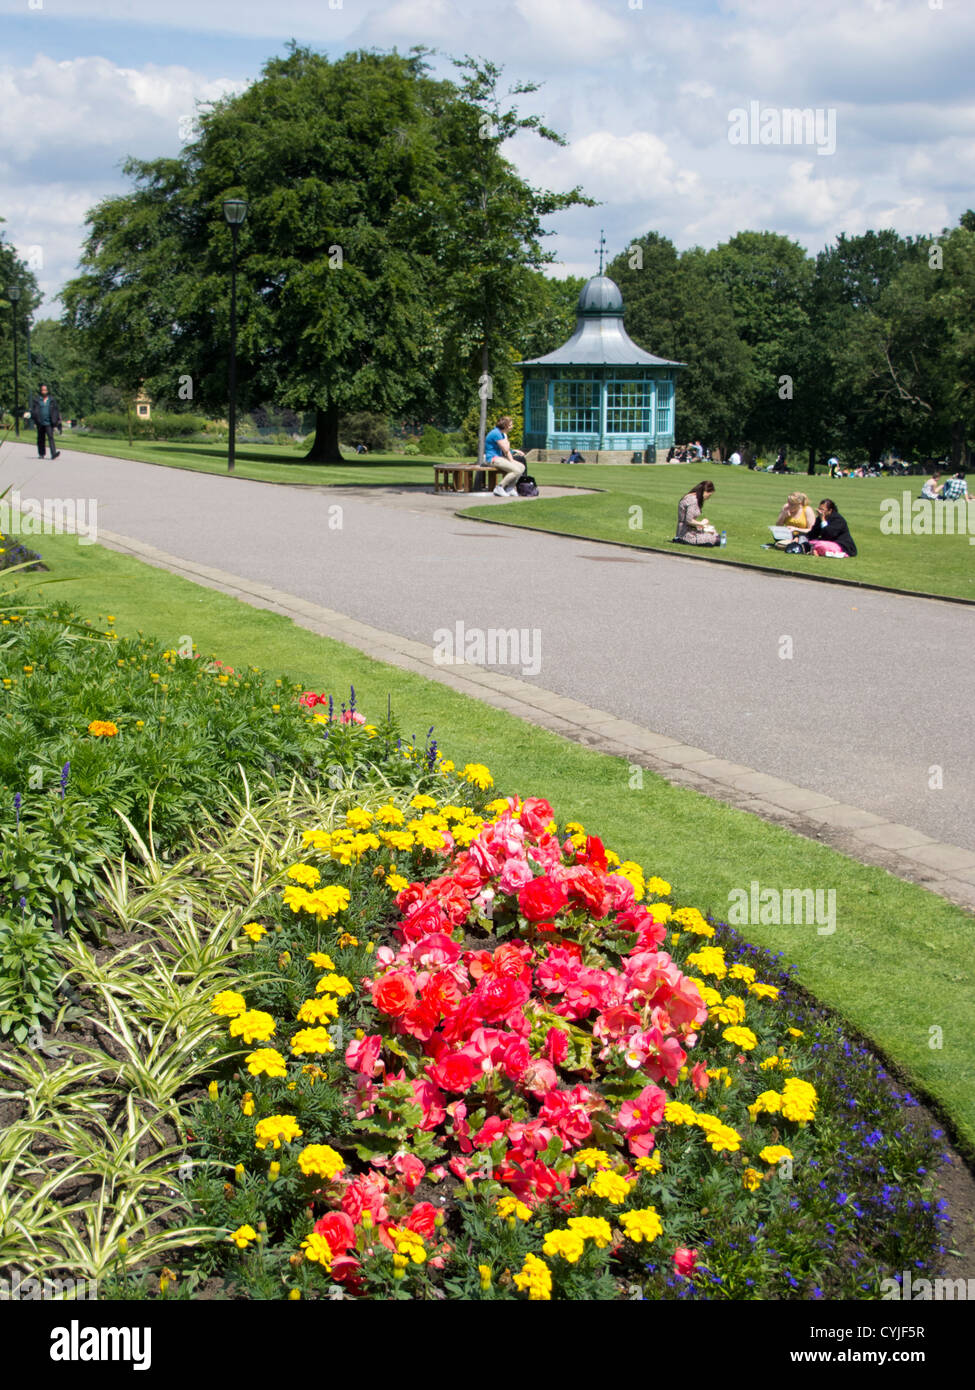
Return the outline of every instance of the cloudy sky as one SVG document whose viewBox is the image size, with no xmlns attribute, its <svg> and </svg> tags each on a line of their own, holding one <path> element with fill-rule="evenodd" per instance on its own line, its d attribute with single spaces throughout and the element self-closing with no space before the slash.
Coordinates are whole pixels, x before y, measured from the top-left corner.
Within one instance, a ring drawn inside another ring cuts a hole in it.
<svg viewBox="0 0 975 1390">
<path fill-rule="evenodd" d="M 178 153 L 196 104 L 246 86 L 291 37 L 335 57 L 352 48 L 405 49 L 419 43 L 438 50 L 444 75 L 451 55 L 478 54 L 504 66 L 506 78 L 542 82 L 539 93 L 519 100 L 568 137 L 566 149 L 526 138 L 507 151 L 531 182 L 559 189 L 578 183 L 603 206 L 568 210 L 549 221 L 556 273 L 592 274 L 601 226 L 613 255 L 646 230 L 659 230 L 681 246 L 716 244 L 743 228 L 774 228 L 816 251 L 840 233 L 889 226 L 912 235 L 936 234 L 975 201 L 975 92 L 970 79 L 975 46 L 975 2 L 966 0 L 274 0 L 0 0 L 0 231 L 33 266 L 53 314 L 60 286 L 75 273 L 87 210 L 103 197 L 127 188 L 119 167 L 126 155 L 148 158 Z M 787 143 L 780 137 L 782 109 L 807 108 L 820 122 Z"/>
</svg>

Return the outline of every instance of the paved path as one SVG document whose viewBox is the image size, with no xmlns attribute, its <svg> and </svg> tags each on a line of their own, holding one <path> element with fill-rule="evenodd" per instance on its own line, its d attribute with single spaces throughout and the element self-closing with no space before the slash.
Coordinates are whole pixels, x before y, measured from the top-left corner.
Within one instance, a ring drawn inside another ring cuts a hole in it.
<svg viewBox="0 0 975 1390">
<path fill-rule="evenodd" d="M 96 498 L 99 533 L 110 545 L 162 552 L 162 563 L 296 615 L 300 621 L 443 680 L 566 732 L 809 833 L 975 906 L 975 742 L 966 722 L 972 694 L 975 610 L 950 604 L 769 577 L 677 557 L 647 554 L 465 521 L 454 515 L 455 499 L 404 489 L 291 489 L 64 451 L 57 462 L 40 463 L 27 445 L 0 449 L 0 490 L 12 482 L 23 496 Z M 524 660 L 485 671 L 436 665 L 432 651 L 438 630 L 453 631 L 525 629 Z M 529 502 L 490 500 L 496 506 L 529 506 Z"/>
</svg>

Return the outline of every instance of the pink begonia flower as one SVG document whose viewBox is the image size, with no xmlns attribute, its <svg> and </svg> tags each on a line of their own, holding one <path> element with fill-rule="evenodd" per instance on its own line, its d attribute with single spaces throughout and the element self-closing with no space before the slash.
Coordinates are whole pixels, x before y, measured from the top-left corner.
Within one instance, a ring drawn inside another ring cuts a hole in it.
<svg viewBox="0 0 975 1390">
<path fill-rule="evenodd" d="M 505 894 L 514 895 L 527 883 L 534 877 L 532 869 L 524 858 L 511 857 L 507 860 L 498 882 L 498 890 Z"/>
<path fill-rule="evenodd" d="M 345 1060 L 351 1070 L 370 1078 L 374 1077 L 379 1069 L 379 1058 L 383 1041 L 381 1035 L 368 1035 L 362 1039 L 350 1043 L 346 1049 Z"/>
<path fill-rule="evenodd" d="M 698 1254 L 697 1250 L 679 1246 L 675 1251 L 673 1257 L 673 1265 L 675 1273 L 682 1277 L 690 1279 L 694 1275 Z"/>
<path fill-rule="evenodd" d="M 365 717 L 358 712 L 346 711 L 341 714 L 341 722 L 346 725 L 351 724 L 361 725 L 366 723 Z"/>
</svg>

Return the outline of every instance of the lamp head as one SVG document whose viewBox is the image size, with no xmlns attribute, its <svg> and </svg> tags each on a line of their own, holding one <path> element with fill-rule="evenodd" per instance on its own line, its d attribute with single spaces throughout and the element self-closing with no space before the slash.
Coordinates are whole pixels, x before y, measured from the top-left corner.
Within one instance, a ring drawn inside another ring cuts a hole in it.
<svg viewBox="0 0 975 1390">
<path fill-rule="evenodd" d="M 232 227 L 241 225 L 246 218 L 248 207 L 246 200 L 236 198 L 224 200 L 223 209 L 226 222 Z"/>
</svg>

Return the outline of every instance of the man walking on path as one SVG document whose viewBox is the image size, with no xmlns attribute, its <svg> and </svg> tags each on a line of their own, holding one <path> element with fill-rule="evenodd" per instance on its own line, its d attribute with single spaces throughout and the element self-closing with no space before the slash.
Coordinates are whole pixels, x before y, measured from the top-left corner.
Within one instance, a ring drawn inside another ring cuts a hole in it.
<svg viewBox="0 0 975 1390">
<path fill-rule="evenodd" d="M 46 443 L 49 439 L 51 458 L 55 459 L 61 456 L 55 445 L 54 428 L 61 429 L 61 417 L 56 401 L 50 396 L 47 384 L 42 384 L 40 388 L 40 396 L 34 400 L 31 411 L 31 417 L 37 428 L 37 438 L 38 456 L 44 459 Z"/>
</svg>

